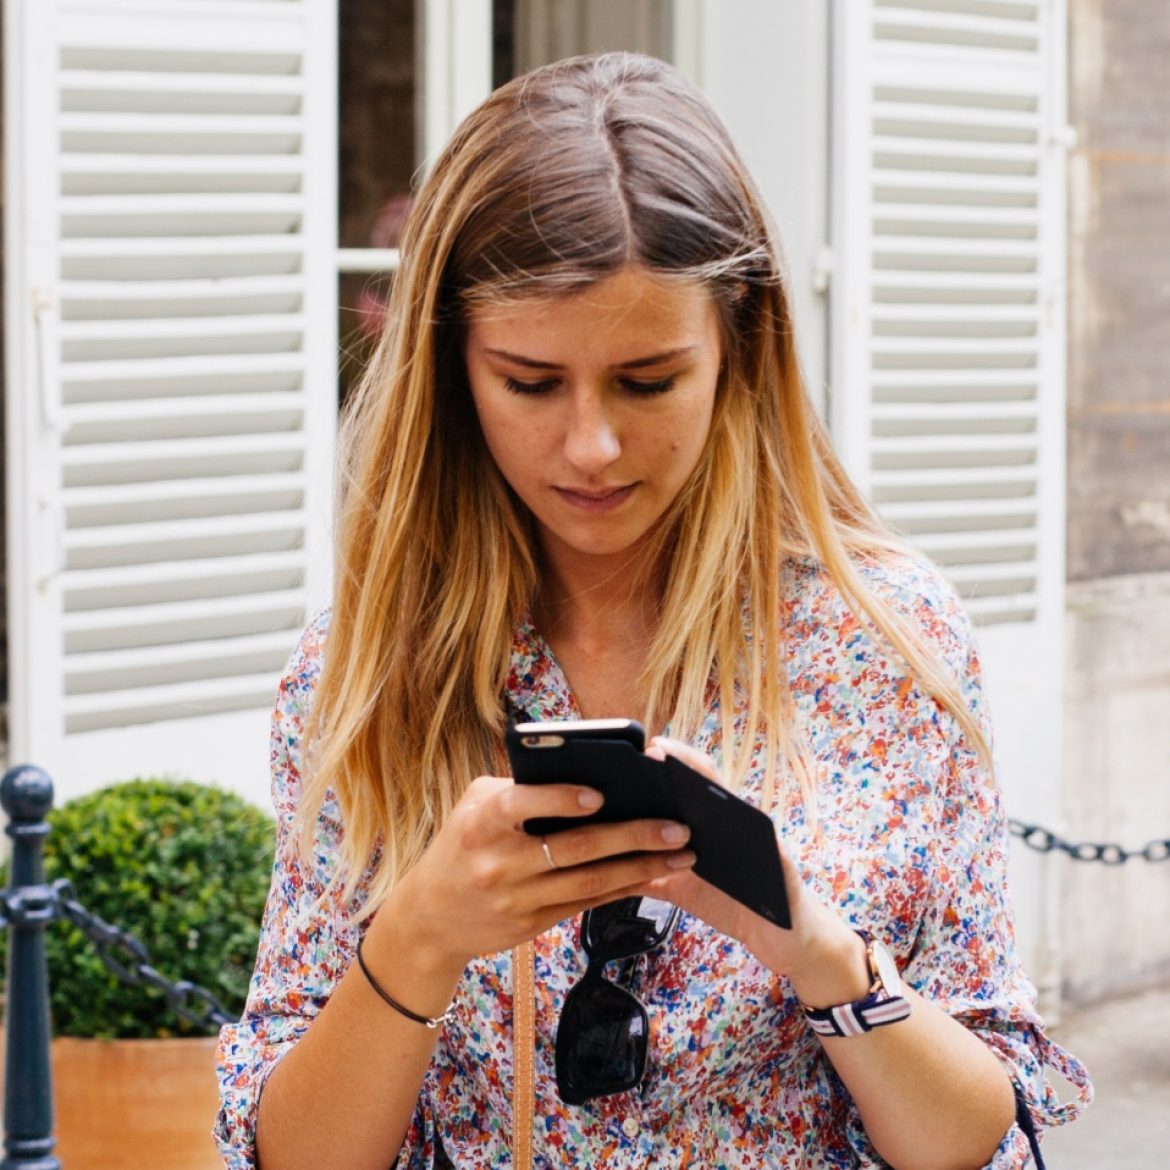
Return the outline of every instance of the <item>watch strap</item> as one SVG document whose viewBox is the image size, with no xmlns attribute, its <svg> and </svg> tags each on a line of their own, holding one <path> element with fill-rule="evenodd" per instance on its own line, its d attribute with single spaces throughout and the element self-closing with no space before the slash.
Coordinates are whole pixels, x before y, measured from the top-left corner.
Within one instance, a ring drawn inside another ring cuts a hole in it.
<svg viewBox="0 0 1170 1170">
<path fill-rule="evenodd" d="M 805 1013 L 813 1031 L 822 1036 L 850 1037 L 870 1031 L 874 1028 L 897 1022 L 909 1016 L 911 1009 L 909 1001 L 902 997 L 890 997 L 882 991 L 853 1002 L 820 1009 L 805 1008 Z"/>
<path fill-rule="evenodd" d="M 882 959 L 873 954 L 875 947 L 880 948 L 869 931 L 858 928 L 856 933 L 865 945 L 871 980 L 870 992 L 863 998 L 852 1002 L 821 1008 L 802 1007 L 813 1031 L 820 1036 L 850 1037 L 868 1032 L 875 1028 L 894 1023 L 908 1017 L 911 1012 L 910 1001 L 893 992 L 900 989 L 900 982 L 895 983 L 893 991 L 885 985 L 881 972 Z M 893 965 L 888 953 L 881 948 L 886 962 Z M 894 979 L 896 967 L 887 977 Z"/>
</svg>

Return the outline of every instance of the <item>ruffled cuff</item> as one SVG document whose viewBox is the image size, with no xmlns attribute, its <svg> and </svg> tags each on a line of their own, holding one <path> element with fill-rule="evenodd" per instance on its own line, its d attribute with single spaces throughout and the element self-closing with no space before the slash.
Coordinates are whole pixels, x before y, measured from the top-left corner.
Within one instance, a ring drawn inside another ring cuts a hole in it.
<svg viewBox="0 0 1170 1170">
<path fill-rule="evenodd" d="M 992 1029 L 978 1031 L 980 1037 L 1004 1064 L 1016 1088 L 1017 1096 L 1024 1101 L 1038 1132 L 1070 1123 L 1080 1116 L 1093 1099 L 1093 1088 L 1087 1069 L 1077 1058 L 1050 1039 L 1036 1026 L 1020 1032 L 1002 1032 Z M 1047 1077 L 1048 1070 L 1053 1070 L 1078 1091 L 1076 1097 L 1068 1102 L 1061 1102 Z"/>
<path fill-rule="evenodd" d="M 1067 1124 L 1079 1117 L 1092 1098 L 1093 1089 L 1086 1069 L 1076 1058 L 1036 1029 L 1029 1029 L 1025 1036 L 987 1031 L 980 1032 L 981 1038 L 1003 1062 L 1011 1075 L 1017 1104 L 1017 1117 L 984 1170 L 1023 1170 L 1027 1167 L 1043 1165 L 1039 1148 L 1044 1130 Z M 1047 1078 L 1046 1070 L 1055 1070 L 1078 1091 L 1075 1099 L 1062 1104 Z M 1028 1054 L 1029 1059 L 1021 1060 L 1021 1049 Z"/>
<path fill-rule="evenodd" d="M 217 1065 L 220 1089 L 220 1107 L 212 1133 L 226 1170 L 254 1170 L 256 1163 L 255 1145 L 256 1127 L 260 1097 L 267 1080 L 278 1063 L 303 1032 L 303 1028 L 277 1042 L 258 1045 L 246 1019 L 226 1026 L 221 1029 L 217 1051 Z"/>
</svg>

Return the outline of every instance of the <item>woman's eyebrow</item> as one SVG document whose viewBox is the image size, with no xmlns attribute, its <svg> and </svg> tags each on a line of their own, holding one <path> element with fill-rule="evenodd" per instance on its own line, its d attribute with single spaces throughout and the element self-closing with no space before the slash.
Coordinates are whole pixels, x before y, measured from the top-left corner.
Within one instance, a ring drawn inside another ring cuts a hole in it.
<svg viewBox="0 0 1170 1170">
<path fill-rule="evenodd" d="M 688 345 L 617 363 L 610 368 L 617 370 L 630 370 L 659 365 L 688 355 L 696 349 L 696 345 Z M 501 349 L 485 347 L 483 353 L 520 367 L 544 371 L 561 370 L 561 364 L 543 361 Z"/>
</svg>

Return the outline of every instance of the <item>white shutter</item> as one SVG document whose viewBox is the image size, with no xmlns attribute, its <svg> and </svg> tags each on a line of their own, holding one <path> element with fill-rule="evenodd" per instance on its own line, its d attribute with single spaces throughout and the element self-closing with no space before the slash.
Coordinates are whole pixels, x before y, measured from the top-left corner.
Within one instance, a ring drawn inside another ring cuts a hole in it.
<svg viewBox="0 0 1170 1170">
<path fill-rule="evenodd" d="M 229 783 L 257 795 L 265 790 L 265 725 L 279 673 L 305 619 L 306 598 L 323 593 L 329 561 L 327 524 L 335 398 L 335 6 L 323 0 L 29 0 L 13 4 L 6 39 L 11 155 L 6 171 L 8 223 L 8 414 L 12 756 L 51 767 L 65 793 L 127 775 L 164 772 Z"/>
<path fill-rule="evenodd" d="M 833 312 L 833 427 L 847 464 L 888 519 L 943 567 L 980 625 L 1002 775 L 1012 813 L 1052 820 L 1059 810 L 1064 519 L 1063 388 L 1065 223 L 1063 210 L 1065 14 L 1056 0 L 852 0 L 838 5 Z M 1042 874 L 1030 869 L 1017 876 L 1017 898 L 1030 964 L 1043 983 L 1052 969 L 1051 897 Z"/>
</svg>

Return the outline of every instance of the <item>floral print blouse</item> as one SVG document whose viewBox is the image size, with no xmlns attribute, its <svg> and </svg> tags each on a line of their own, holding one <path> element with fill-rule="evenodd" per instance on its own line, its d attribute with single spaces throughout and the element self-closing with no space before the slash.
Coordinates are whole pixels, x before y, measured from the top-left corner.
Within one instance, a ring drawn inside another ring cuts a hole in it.
<svg viewBox="0 0 1170 1170">
<path fill-rule="evenodd" d="M 815 768 L 817 822 L 798 798 L 778 802 L 772 813 L 778 834 L 811 891 L 854 925 L 874 932 L 893 950 L 906 981 L 981 1038 L 1002 1062 L 1041 1129 L 1073 1119 L 1092 1095 L 1085 1068 L 1044 1036 L 1031 987 L 1018 963 L 1005 881 L 1006 823 L 998 789 L 957 725 L 850 612 L 829 579 L 811 560 L 792 565 L 783 618 L 789 641 L 789 680 Z M 633 988 L 652 1016 L 649 1072 L 639 1089 L 573 1106 L 560 1103 L 553 1071 L 554 1036 L 564 995 L 586 970 L 576 919 L 564 922 L 536 939 L 537 1024 L 534 1165 L 541 1170 L 564 1167 L 717 1167 L 729 1170 L 863 1168 L 885 1166 L 784 978 L 771 972 L 736 942 L 685 913 L 666 947 L 641 959 Z M 278 850 L 249 998 L 241 1020 L 222 1029 L 218 1058 L 222 1105 L 214 1132 L 228 1170 L 252 1168 L 258 1099 L 267 1075 L 310 1025 L 353 958 L 361 928 L 340 903 L 318 901 L 331 875 L 341 827 L 337 804 L 327 801 L 318 826 L 314 866 L 300 862 L 291 830 L 300 787 L 302 730 L 327 643 L 328 614 L 321 614 L 305 632 L 281 684 L 271 737 L 272 790 L 278 815 Z M 512 1000 L 509 954 L 474 959 L 457 989 L 453 1019 L 442 1031 L 397 1165 L 412 1169 L 452 1164 L 461 1170 L 511 1166 Z M 872 587 L 923 634 L 951 672 L 986 730 L 979 662 L 968 621 L 936 570 L 907 557 L 862 566 Z M 510 707 L 534 721 L 579 717 L 567 681 L 536 629 L 525 619 L 516 628 L 507 688 Z M 1026 1135 L 1013 1123 L 988 1170 L 1024 1167 L 1031 1161 Z M 1048 1065 L 1080 1089 L 1080 1100 L 1062 1105 L 1044 1077 Z M 696 745 L 718 759 L 718 713 L 714 705 Z M 758 803 L 762 776 L 747 775 L 741 793 Z"/>
</svg>

